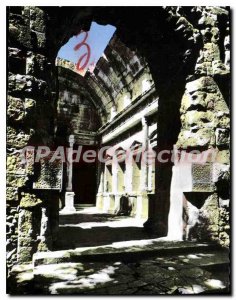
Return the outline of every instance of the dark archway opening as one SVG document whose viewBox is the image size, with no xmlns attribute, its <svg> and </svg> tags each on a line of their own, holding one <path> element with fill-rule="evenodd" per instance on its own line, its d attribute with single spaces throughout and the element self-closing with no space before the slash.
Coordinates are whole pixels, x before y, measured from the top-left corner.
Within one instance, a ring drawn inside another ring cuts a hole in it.
<svg viewBox="0 0 236 300">
<path fill-rule="evenodd" d="M 97 182 L 97 168 L 96 161 L 87 163 L 80 161 L 73 164 L 73 176 L 72 183 L 73 191 L 75 194 L 74 199 L 75 207 L 79 207 L 81 205 L 88 205 L 95 206 L 96 204 Z M 96 148 L 94 147 L 89 147 L 89 150 L 96 150 Z M 81 157 L 83 154 L 82 152 Z"/>
<path fill-rule="evenodd" d="M 50 47 L 55 55 L 51 58 L 55 60 L 56 54 L 62 45 L 66 43 L 70 37 L 76 34 L 81 30 L 88 30 L 92 21 L 96 21 L 99 24 L 110 24 L 116 27 L 118 36 L 130 49 L 134 49 L 147 59 L 159 97 L 159 104 L 157 118 L 158 129 L 157 140 L 157 153 L 163 149 L 172 150 L 177 140 L 181 125 L 179 112 L 181 101 L 185 88 L 186 80 L 190 80 L 189 74 L 193 74 L 195 64 L 202 41 L 197 38 L 193 38 L 193 32 L 184 32 L 178 29 L 178 25 L 179 17 L 174 8 L 148 7 L 127 7 L 125 10 L 120 7 L 112 7 L 108 8 L 100 7 L 95 7 L 80 9 L 65 7 L 58 9 L 56 15 L 49 6 L 45 10 L 49 11 L 52 17 L 50 22 L 53 29 L 49 34 L 51 37 Z M 170 187 L 172 175 L 172 163 L 164 163 L 160 166 L 156 166 L 157 169 L 155 182 L 156 190 L 155 199 L 151 199 L 152 205 L 152 214 L 146 224 L 147 229 L 158 231 L 160 236 L 166 236 L 168 229 L 168 218 L 170 198 Z M 186 17 L 190 13 L 188 9 L 182 8 Z M 135 16 L 131 20 L 130 15 Z"/>
</svg>

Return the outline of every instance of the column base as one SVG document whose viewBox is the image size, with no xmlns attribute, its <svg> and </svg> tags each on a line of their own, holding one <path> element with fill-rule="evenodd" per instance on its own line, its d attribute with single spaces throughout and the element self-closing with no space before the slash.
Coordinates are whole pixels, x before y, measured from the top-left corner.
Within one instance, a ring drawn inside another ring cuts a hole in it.
<svg viewBox="0 0 236 300">
<path fill-rule="evenodd" d="M 144 228 L 146 231 L 154 234 L 158 237 L 163 237 L 167 236 L 168 226 L 168 220 L 169 219 L 165 220 L 163 211 L 159 205 L 158 207 L 157 198 L 157 194 L 148 194 L 148 211 L 149 209 L 148 216 L 148 220 L 143 224 Z"/>
<path fill-rule="evenodd" d="M 65 214 L 68 213 L 72 213 L 76 212 L 76 210 L 74 206 L 74 194 L 75 196 L 74 192 L 66 192 L 65 197 L 65 206 L 61 211 L 61 213 Z"/>
<path fill-rule="evenodd" d="M 161 222 L 160 220 L 156 219 L 149 218 L 143 225 L 144 229 L 148 232 L 155 234 L 156 237 L 163 237 L 167 236 L 167 229 L 166 225 Z"/>
</svg>

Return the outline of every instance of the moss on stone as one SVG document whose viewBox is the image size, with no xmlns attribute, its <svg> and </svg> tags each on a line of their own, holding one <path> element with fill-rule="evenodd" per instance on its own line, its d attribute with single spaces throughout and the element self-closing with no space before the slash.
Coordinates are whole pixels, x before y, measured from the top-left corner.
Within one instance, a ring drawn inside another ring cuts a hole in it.
<svg viewBox="0 0 236 300">
<path fill-rule="evenodd" d="M 23 187 L 26 183 L 28 179 L 28 177 L 24 176 L 17 175 L 11 174 L 7 174 L 6 181 L 7 186 L 16 188 Z"/>
<path fill-rule="evenodd" d="M 43 201 L 35 196 L 34 194 L 24 193 L 22 193 L 22 199 L 21 197 L 20 207 L 23 208 L 27 208 L 39 206 L 43 203 Z"/>
<path fill-rule="evenodd" d="M 7 187 L 6 190 L 6 200 L 9 201 L 17 201 L 18 199 L 18 192 L 17 188 L 13 187 Z"/>
</svg>

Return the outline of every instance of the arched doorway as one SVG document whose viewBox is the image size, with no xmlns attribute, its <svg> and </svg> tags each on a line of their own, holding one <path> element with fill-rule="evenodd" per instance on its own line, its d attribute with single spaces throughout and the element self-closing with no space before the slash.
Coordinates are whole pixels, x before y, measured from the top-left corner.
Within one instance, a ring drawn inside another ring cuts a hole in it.
<svg viewBox="0 0 236 300">
<path fill-rule="evenodd" d="M 69 8 L 64 9 L 63 16 L 67 23 L 66 28 L 61 25 L 61 21 L 55 20 L 54 28 L 58 26 L 57 34 L 50 33 L 57 37 L 53 39 L 52 45 L 54 49 L 54 57 L 61 45 L 70 38 L 73 34 L 77 34 L 81 30 L 88 30 L 92 19 L 101 24 L 111 24 L 117 28 L 117 34 L 122 41 L 131 49 L 135 49 L 143 55 L 148 63 L 159 94 L 159 108 L 157 116 L 158 130 L 158 152 L 162 149 L 172 149 L 177 139 L 180 129 L 180 119 L 179 108 L 185 85 L 185 79 L 194 66 L 197 56 L 198 50 L 201 44 L 193 34 L 194 39 L 190 39 L 180 31 L 176 31 L 178 16 L 170 13 L 171 10 L 156 7 L 151 14 L 148 9 L 146 14 L 138 8 L 128 8 L 125 14 L 120 8 L 92 8 L 86 11 L 86 15 L 80 18 L 80 13 L 73 9 L 73 11 Z M 169 207 L 170 185 L 172 173 L 171 169 L 172 165 L 168 163 L 161 166 L 156 174 L 156 186 L 160 188 L 156 191 L 157 217 L 165 228 L 159 235 L 166 235 L 167 231 L 167 223 Z M 132 9 L 133 14 L 135 9 L 136 20 L 130 20 L 128 12 Z M 159 221 L 151 219 L 148 228 L 159 222 Z M 171 118 L 166 122 L 165 115 L 171 115 Z M 168 60 L 175 61 L 172 65 L 166 63 Z M 50 13 L 50 8 L 45 9 Z M 162 34 L 164 29 L 165 35 Z"/>
</svg>

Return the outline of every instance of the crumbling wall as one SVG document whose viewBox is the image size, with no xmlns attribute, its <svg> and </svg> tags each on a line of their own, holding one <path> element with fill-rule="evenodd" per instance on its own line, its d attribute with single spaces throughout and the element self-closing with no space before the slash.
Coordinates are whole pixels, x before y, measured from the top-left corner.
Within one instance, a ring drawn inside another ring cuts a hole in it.
<svg viewBox="0 0 236 300">
<path fill-rule="evenodd" d="M 230 134 L 230 113 L 229 109 L 230 101 L 229 97 L 230 87 L 230 66 L 229 43 L 230 36 L 229 19 L 229 12 L 226 8 L 210 7 L 194 7 L 191 12 L 196 16 L 195 23 L 195 27 L 199 29 L 203 43 L 195 67 L 194 73 L 188 77 L 180 108 L 181 120 L 181 130 L 176 144 L 178 149 L 182 151 L 191 150 L 198 150 L 202 153 L 207 150 L 211 150 L 214 154 L 213 159 L 207 159 L 205 166 L 209 165 L 211 169 L 210 173 L 206 176 L 206 170 L 201 174 L 202 182 L 200 183 L 193 171 L 194 167 L 197 163 L 193 163 L 192 170 L 192 186 L 191 191 L 192 195 L 188 194 L 186 198 L 185 209 L 188 213 L 187 219 L 191 220 L 196 213 L 194 224 L 191 224 L 192 235 L 190 238 L 218 240 L 222 245 L 229 245 L 229 182 L 230 178 L 229 174 L 230 158 L 229 142 Z M 196 193 L 198 193 L 197 202 L 191 204 L 191 199 L 196 197 Z M 212 184 L 210 189 L 207 181 Z M 205 197 L 204 192 L 210 193 Z M 183 190 L 183 192 L 189 192 L 189 190 Z"/>
<path fill-rule="evenodd" d="M 21 263 L 30 262 L 32 258 L 32 254 L 37 250 L 41 240 L 36 239 L 40 235 L 41 219 L 41 207 L 45 206 L 48 211 L 50 206 L 50 200 L 44 197 L 39 202 L 37 192 L 32 190 L 32 186 L 34 174 L 34 167 L 22 162 L 20 155 L 21 151 L 25 146 L 48 145 L 52 144 L 53 140 L 54 125 L 55 89 L 54 85 L 55 81 L 51 78 L 54 73 L 53 65 L 47 51 L 47 47 L 46 26 L 47 16 L 40 8 L 34 7 L 10 7 L 8 10 L 9 33 L 8 50 L 8 68 L 9 72 L 8 83 L 7 110 L 7 213 L 7 265 L 9 269 L 16 263 L 16 260 Z"/>
</svg>

